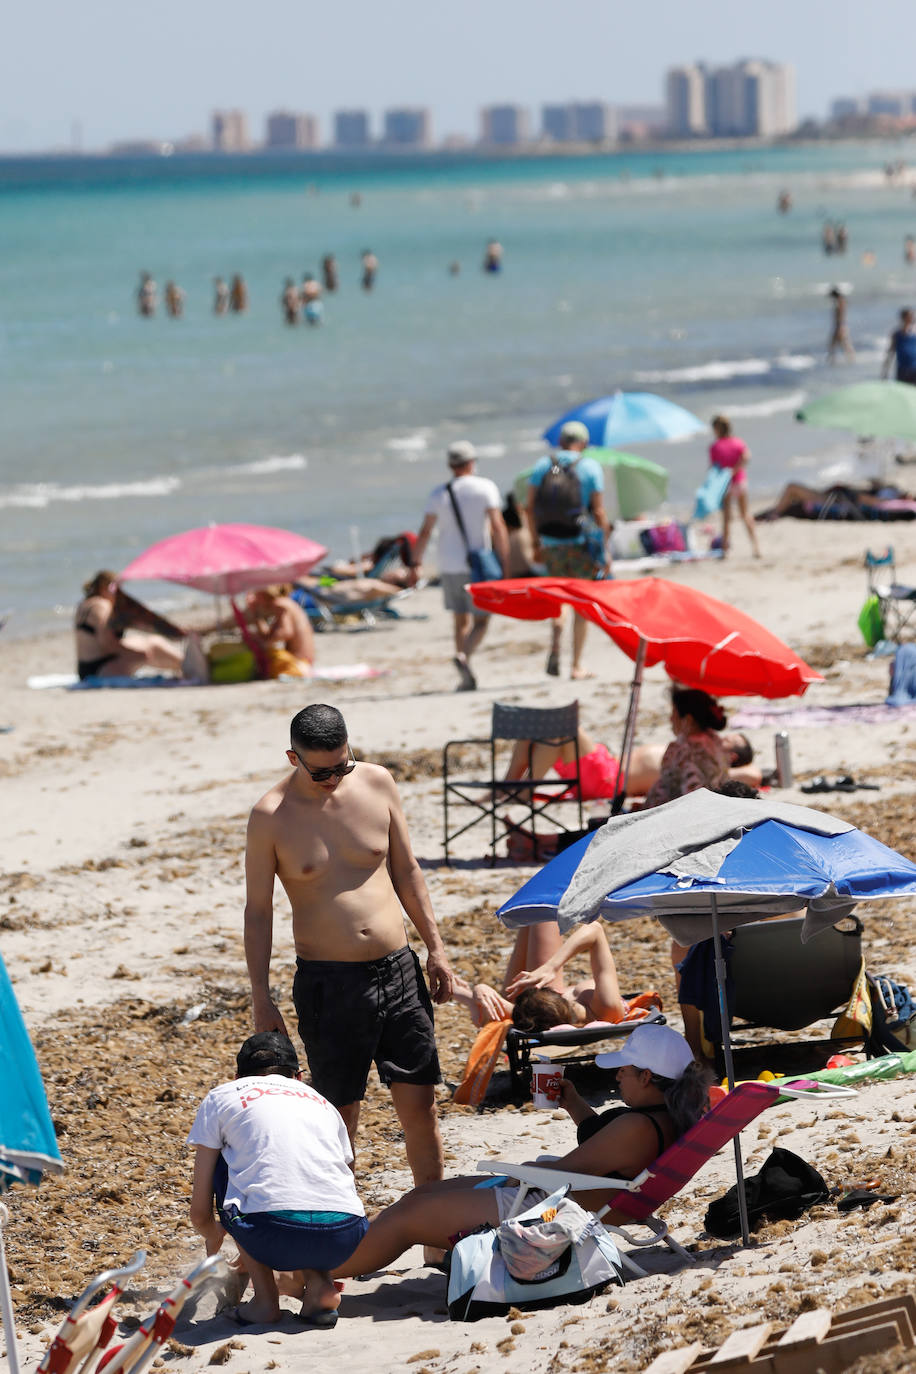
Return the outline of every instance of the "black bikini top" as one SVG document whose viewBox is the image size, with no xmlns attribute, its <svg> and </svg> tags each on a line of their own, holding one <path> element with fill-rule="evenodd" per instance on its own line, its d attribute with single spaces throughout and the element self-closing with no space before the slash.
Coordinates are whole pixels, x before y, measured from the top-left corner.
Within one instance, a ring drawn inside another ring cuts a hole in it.
<svg viewBox="0 0 916 1374">
<path fill-rule="evenodd" d="M 586 1118 L 577 1128 L 577 1142 L 581 1145 L 597 1132 L 622 1116 L 630 1114 L 639 1114 L 645 1116 L 655 1128 L 658 1137 L 659 1155 L 666 1147 L 664 1133 L 654 1114 L 668 1111 L 665 1103 L 656 1105 L 638 1108 L 623 1106 L 613 1108 L 605 1112 Z"/>
</svg>

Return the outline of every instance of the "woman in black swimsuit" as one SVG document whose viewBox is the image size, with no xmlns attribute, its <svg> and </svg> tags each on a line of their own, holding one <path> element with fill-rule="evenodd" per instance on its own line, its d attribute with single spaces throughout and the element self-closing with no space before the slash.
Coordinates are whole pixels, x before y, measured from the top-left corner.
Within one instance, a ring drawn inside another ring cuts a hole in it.
<svg viewBox="0 0 916 1374">
<path fill-rule="evenodd" d="M 561 1172 L 575 1172 L 619 1178 L 634 1178 L 708 1109 L 708 1075 L 695 1061 L 685 1038 L 668 1026 L 653 1024 L 637 1027 L 618 1053 L 598 1056 L 598 1064 L 617 1068 L 617 1082 L 625 1107 L 603 1119 L 603 1126 L 561 1159 L 538 1164 Z M 337 1279 L 383 1269 L 414 1244 L 446 1248 L 456 1233 L 467 1233 L 482 1225 L 496 1225 L 509 1214 L 518 1190 L 509 1180 L 466 1177 L 425 1184 L 411 1191 L 377 1216 L 351 1258 L 331 1275 Z M 572 1193 L 579 1203 L 592 1211 L 601 1207 L 614 1188 Z M 594 1115 L 577 1093 L 570 1109 L 574 1118 Z M 533 1205 L 547 1194 L 533 1188 L 527 1195 Z M 610 1212 L 609 1221 L 624 1220 Z"/>
<path fill-rule="evenodd" d="M 152 624 L 169 624 L 119 592 L 116 573 L 103 569 L 83 585 L 83 598 L 77 608 L 74 625 L 76 638 L 77 670 L 81 681 L 91 677 L 133 676 L 140 668 L 150 667 L 195 679 L 206 679 L 206 664 L 199 646 L 191 636 L 184 643 L 171 641 L 162 634 L 135 627 L 130 618 L 130 612 Z M 168 626 L 175 635 L 182 635 L 176 627 Z"/>
</svg>

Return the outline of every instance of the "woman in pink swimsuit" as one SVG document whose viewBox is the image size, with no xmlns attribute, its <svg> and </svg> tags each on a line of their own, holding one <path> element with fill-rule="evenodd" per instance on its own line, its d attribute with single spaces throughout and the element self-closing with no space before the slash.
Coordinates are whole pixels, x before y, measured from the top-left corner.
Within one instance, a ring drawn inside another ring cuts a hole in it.
<svg viewBox="0 0 916 1374">
<path fill-rule="evenodd" d="M 743 441 L 732 434 L 730 421 L 724 415 L 716 415 L 712 421 L 712 428 L 716 438 L 709 450 L 711 466 L 721 469 L 731 469 L 733 473 L 731 481 L 722 502 L 723 527 L 722 536 L 722 550 L 725 555 L 729 550 L 733 497 L 737 502 L 740 516 L 747 530 L 755 558 L 760 556 L 754 522 L 749 510 L 747 490 L 747 468 L 750 458 L 749 449 Z"/>
</svg>

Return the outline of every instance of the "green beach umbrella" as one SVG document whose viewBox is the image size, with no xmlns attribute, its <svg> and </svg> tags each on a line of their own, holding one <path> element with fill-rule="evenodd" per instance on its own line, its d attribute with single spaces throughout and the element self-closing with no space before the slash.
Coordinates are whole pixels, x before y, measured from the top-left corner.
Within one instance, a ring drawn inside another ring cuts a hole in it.
<svg viewBox="0 0 916 1374">
<path fill-rule="evenodd" d="M 916 386 L 890 380 L 857 383 L 838 389 L 811 402 L 797 412 L 796 419 L 816 426 L 849 430 L 862 437 L 883 437 L 916 440 Z"/>
<path fill-rule="evenodd" d="M 611 519 L 616 515 L 623 519 L 633 519 L 655 507 L 667 498 L 668 474 L 666 469 L 646 458 L 601 447 L 589 447 L 585 452 L 588 457 L 592 458 L 608 470 L 605 474 L 606 492 L 614 499 L 607 502 Z M 533 468 L 529 468 L 518 475 L 513 486 L 518 505 L 523 508 L 527 501 L 528 481 Z"/>
</svg>

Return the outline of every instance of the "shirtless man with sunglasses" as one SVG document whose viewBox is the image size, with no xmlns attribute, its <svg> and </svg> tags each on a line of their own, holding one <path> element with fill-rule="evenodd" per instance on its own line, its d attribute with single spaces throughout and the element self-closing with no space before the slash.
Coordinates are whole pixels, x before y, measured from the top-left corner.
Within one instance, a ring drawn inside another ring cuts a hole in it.
<svg viewBox="0 0 916 1374">
<path fill-rule="evenodd" d="M 268 981 L 272 945 L 274 881 L 278 877 L 290 900 L 297 965 L 292 995 L 315 1089 L 338 1107 L 353 1141 L 373 1059 L 400 1118 L 409 1165 L 417 1185 L 442 1178 L 443 1163 L 433 1087 L 441 1079 L 434 1035 L 432 1002 L 444 1003 L 452 997 L 453 979 L 422 874 L 415 860 L 395 783 L 384 767 L 354 760 L 342 714 L 333 707 L 314 703 L 292 718 L 287 756 L 293 771 L 258 800 L 249 818 L 246 853 L 245 951 L 251 985 L 255 1031 L 287 1031 Z M 427 948 L 428 993 L 418 959 L 406 943 L 405 911 Z"/>
</svg>

